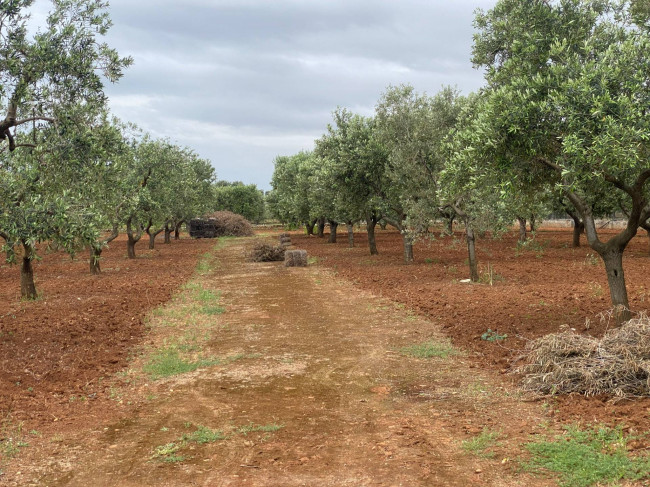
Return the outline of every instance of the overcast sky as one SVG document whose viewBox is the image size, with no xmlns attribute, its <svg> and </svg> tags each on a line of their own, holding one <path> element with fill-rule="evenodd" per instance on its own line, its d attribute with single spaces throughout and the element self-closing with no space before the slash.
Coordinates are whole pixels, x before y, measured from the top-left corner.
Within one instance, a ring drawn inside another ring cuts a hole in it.
<svg viewBox="0 0 650 487">
<path fill-rule="evenodd" d="M 473 69 L 470 62 L 473 12 L 477 8 L 490 9 L 496 0 L 110 0 L 110 13 L 114 24 L 106 41 L 123 55 L 131 55 L 135 62 L 119 83 L 107 88 L 112 110 L 121 120 L 134 122 L 156 137 L 166 137 L 194 149 L 201 157 L 211 160 L 219 179 L 256 184 L 261 189 L 269 190 L 274 158 L 313 148 L 313 141 L 323 134 L 337 105 L 369 116 L 386 86 L 409 83 L 418 91 L 433 94 L 444 85 L 456 85 L 465 95 L 483 85 L 482 72 Z M 48 9 L 49 1 L 39 0 L 37 9 Z"/>
</svg>

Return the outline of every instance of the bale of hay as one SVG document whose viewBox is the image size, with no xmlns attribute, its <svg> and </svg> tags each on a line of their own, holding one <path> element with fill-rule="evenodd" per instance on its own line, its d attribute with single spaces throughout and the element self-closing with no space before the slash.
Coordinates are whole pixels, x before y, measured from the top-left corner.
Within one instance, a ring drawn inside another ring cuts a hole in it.
<svg viewBox="0 0 650 487">
<path fill-rule="evenodd" d="M 248 260 L 255 262 L 264 262 L 283 261 L 285 258 L 285 248 L 281 246 L 276 246 L 261 242 L 256 242 L 252 248 L 248 255 Z"/>
<path fill-rule="evenodd" d="M 285 246 L 290 246 L 291 244 L 291 238 L 289 234 L 285 233 L 284 233 L 280 235 L 279 238 L 280 245 Z"/>
<path fill-rule="evenodd" d="M 585 395 L 612 394 L 619 397 L 642 396 L 650 396 L 650 320 L 646 316 L 631 320 L 620 327 L 609 331 L 600 339 L 580 335 L 569 331 L 545 336 L 529 343 L 527 353 L 522 357 L 526 363 L 516 371 L 525 374 L 522 383 L 524 389 L 543 394 L 562 394 L 577 393 Z"/>
<path fill-rule="evenodd" d="M 307 250 L 287 250 L 284 255 L 285 257 L 285 267 L 306 267 L 308 264 Z"/>
</svg>

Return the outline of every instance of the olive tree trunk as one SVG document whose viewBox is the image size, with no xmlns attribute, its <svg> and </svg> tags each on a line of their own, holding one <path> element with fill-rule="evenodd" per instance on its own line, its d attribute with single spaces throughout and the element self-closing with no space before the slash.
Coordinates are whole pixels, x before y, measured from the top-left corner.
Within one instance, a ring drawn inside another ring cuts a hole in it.
<svg viewBox="0 0 650 487">
<path fill-rule="evenodd" d="M 369 213 L 367 216 L 367 229 L 369 250 L 371 255 L 378 255 L 378 251 L 376 243 L 375 230 L 378 220 L 375 214 Z"/>
<path fill-rule="evenodd" d="M 184 222 L 186 221 L 182 220 L 177 223 L 176 224 L 174 228 L 174 238 L 175 240 L 179 240 L 180 238 L 180 228 Z"/>
<path fill-rule="evenodd" d="M 136 259 L 135 246 L 141 238 L 143 234 L 143 229 L 136 231 L 133 230 L 133 217 L 129 217 L 126 222 L 127 244 L 127 255 L 129 259 Z"/>
<path fill-rule="evenodd" d="M 21 295 L 22 299 L 33 300 L 37 298 L 37 293 L 34 280 L 34 274 L 32 262 L 34 258 L 34 248 L 23 240 L 22 244 L 24 253 L 23 253 L 20 276 L 21 280 Z"/>
<path fill-rule="evenodd" d="M 346 221 L 346 226 L 348 238 L 348 247 L 350 248 L 354 248 L 354 226 L 353 222 L 349 221 L 347 223 Z"/>
<path fill-rule="evenodd" d="M 320 217 L 317 221 L 317 236 L 320 238 L 324 238 L 324 231 L 326 222 L 324 217 Z"/>
<path fill-rule="evenodd" d="M 328 243 L 336 243 L 337 241 L 337 234 L 338 222 L 331 220 L 329 220 L 330 234 L 329 233 Z"/>
<path fill-rule="evenodd" d="M 525 243 L 527 238 L 527 236 L 526 219 L 521 217 L 517 216 L 517 220 L 519 224 L 519 236 L 518 241 L 521 243 Z"/>
<path fill-rule="evenodd" d="M 471 282 L 478 282 L 479 278 L 477 262 L 475 248 L 475 235 L 473 229 L 468 219 L 465 223 L 466 232 L 466 236 L 468 252 L 468 256 L 470 276 Z"/>
</svg>

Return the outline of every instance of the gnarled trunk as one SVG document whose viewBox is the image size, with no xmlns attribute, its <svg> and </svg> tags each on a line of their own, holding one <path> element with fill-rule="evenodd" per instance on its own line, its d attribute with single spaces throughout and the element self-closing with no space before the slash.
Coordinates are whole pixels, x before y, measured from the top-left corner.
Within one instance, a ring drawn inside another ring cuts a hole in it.
<svg viewBox="0 0 650 487">
<path fill-rule="evenodd" d="M 328 243 L 336 243 L 337 239 L 337 234 L 338 222 L 332 220 L 328 220 L 330 229 L 330 235 L 329 233 Z"/>
<path fill-rule="evenodd" d="M 34 279 L 34 274 L 32 262 L 34 258 L 34 250 L 30 245 L 23 241 L 22 243 L 24 252 L 23 255 L 20 275 L 21 281 L 21 298 L 28 300 L 33 300 L 37 298 L 37 294 Z"/>
<path fill-rule="evenodd" d="M 479 277 L 476 257 L 475 250 L 475 237 L 473 229 L 469 221 L 466 221 L 465 225 L 466 229 L 466 236 L 468 251 L 469 262 L 470 278 L 472 282 L 479 282 Z"/>
<path fill-rule="evenodd" d="M 172 229 L 169 223 L 166 223 L 164 229 L 164 243 L 167 244 L 171 244 L 171 237 Z"/>
<path fill-rule="evenodd" d="M 572 248 L 579 248 L 581 245 L 580 238 L 584 231 L 584 223 L 578 219 L 575 219 L 574 222 L 572 242 Z"/>
<path fill-rule="evenodd" d="M 536 218 L 535 215 L 531 215 L 530 218 L 529 222 L 530 232 L 532 233 L 536 232 L 537 228 Z"/>
<path fill-rule="evenodd" d="M 136 259 L 135 246 L 142 236 L 142 231 L 134 232 L 132 228 L 132 217 L 128 218 L 126 223 L 127 243 L 127 255 L 129 259 Z"/>
<path fill-rule="evenodd" d="M 519 236 L 518 241 L 521 243 L 525 243 L 527 238 L 527 236 L 526 219 L 521 217 L 517 216 L 517 220 L 519 224 Z"/>
<path fill-rule="evenodd" d="M 182 220 L 175 225 L 174 230 L 174 238 L 175 240 L 179 240 L 180 238 L 180 228 L 184 222 L 186 221 Z"/>
<path fill-rule="evenodd" d="M 324 217 L 320 217 L 317 221 L 317 236 L 320 238 L 324 238 L 324 231 L 326 222 Z"/>
<path fill-rule="evenodd" d="M 348 238 L 348 247 L 353 249 L 354 245 L 354 226 L 352 222 L 348 221 L 347 223 L 346 221 L 346 226 Z"/>
</svg>

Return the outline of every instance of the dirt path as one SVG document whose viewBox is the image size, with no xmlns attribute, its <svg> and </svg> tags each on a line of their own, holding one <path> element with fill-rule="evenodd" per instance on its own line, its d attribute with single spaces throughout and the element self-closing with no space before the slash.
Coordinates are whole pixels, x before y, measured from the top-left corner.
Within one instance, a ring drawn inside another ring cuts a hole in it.
<svg viewBox="0 0 650 487">
<path fill-rule="evenodd" d="M 214 269 L 196 277 L 194 285 L 218 294 L 224 310 L 191 330 L 203 356 L 221 356 L 220 363 L 169 378 L 150 381 L 140 371 L 146 355 L 133 361 L 126 389 L 116 393 L 116 401 L 134 403 L 131 413 L 111 424 L 99 424 L 94 428 L 38 441 L 4 476 L 5 485 L 94 486 L 380 486 L 555 485 L 544 480 L 520 475 L 514 458 L 544 418 L 535 404 L 523 402 L 518 395 L 499 386 L 499 380 L 475 368 L 460 355 L 426 359 L 410 357 L 399 350 L 428 341 L 445 344 L 437 323 L 427 321 L 359 289 L 316 267 L 288 269 L 278 263 L 258 264 L 244 262 L 242 255 L 247 241 L 236 240 L 215 251 Z M 153 318 L 151 345 L 160 347 L 188 329 L 164 324 L 166 318 L 179 320 L 184 299 L 181 295 Z M 498 443 L 478 456 L 462 449 L 462 441 L 477 437 L 485 428 L 500 435 Z"/>
</svg>

